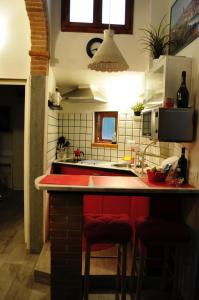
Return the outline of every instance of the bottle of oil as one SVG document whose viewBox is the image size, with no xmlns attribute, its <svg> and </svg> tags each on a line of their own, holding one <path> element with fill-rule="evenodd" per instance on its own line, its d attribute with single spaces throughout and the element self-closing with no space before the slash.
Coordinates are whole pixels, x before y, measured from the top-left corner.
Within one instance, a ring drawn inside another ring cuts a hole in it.
<svg viewBox="0 0 199 300">
<path fill-rule="evenodd" d="M 186 83 L 186 71 L 182 71 L 181 84 L 177 92 L 177 96 L 176 103 L 178 108 L 186 108 L 188 107 L 189 95 L 188 88 L 187 90 Z"/>
</svg>

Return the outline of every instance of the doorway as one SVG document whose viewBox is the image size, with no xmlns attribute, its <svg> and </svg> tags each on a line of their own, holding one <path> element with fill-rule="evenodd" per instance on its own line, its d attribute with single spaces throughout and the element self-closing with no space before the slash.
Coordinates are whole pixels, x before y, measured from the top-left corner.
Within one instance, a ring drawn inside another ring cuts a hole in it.
<svg viewBox="0 0 199 300">
<path fill-rule="evenodd" d="M 24 119 L 25 97 L 25 85 L 18 85 L 0 84 L 0 155 L 0 197 L 1 213 L 4 214 L 4 219 L 15 212 L 20 214 L 23 220 L 24 194 Z"/>
</svg>

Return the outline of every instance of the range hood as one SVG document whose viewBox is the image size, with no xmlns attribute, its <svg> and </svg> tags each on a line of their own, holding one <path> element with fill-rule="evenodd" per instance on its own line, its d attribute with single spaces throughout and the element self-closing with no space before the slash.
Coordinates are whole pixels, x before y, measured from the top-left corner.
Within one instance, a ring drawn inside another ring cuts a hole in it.
<svg viewBox="0 0 199 300">
<path fill-rule="evenodd" d="M 102 95 L 97 91 L 92 89 L 91 86 L 79 86 L 74 89 L 66 93 L 62 94 L 62 100 L 66 100 L 70 102 L 77 103 L 88 103 L 103 102 L 107 102 L 103 95 Z"/>
</svg>

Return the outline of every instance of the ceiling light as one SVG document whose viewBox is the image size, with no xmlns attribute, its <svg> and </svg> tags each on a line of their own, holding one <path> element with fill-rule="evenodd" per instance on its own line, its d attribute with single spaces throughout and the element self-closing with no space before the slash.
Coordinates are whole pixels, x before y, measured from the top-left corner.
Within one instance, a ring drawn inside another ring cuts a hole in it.
<svg viewBox="0 0 199 300">
<path fill-rule="evenodd" d="M 109 28 L 110 29 L 104 30 L 104 40 L 103 42 L 93 57 L 89 65 L 88 66 L 89 69 L 97 71 L 106 72 L 112 72 L 125 71 L 129 69 L 129 67 L 127 63 L 123 57 L 122 54 L 113 39 L 114 33 L 114 31 Z"/>
</svg>

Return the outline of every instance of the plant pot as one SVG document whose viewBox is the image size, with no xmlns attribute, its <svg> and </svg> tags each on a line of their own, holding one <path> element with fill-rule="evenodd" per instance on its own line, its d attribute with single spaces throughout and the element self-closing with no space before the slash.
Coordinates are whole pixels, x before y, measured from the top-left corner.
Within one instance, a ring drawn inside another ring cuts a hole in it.
<svg viewBox="0 0 199 300">
<path fill-rule="evenodd" d="M 140 116 L 141 114 L 141 112 L 139 111 L 134 111 L 134 115 L 136 116 Z"/>
</svg>

